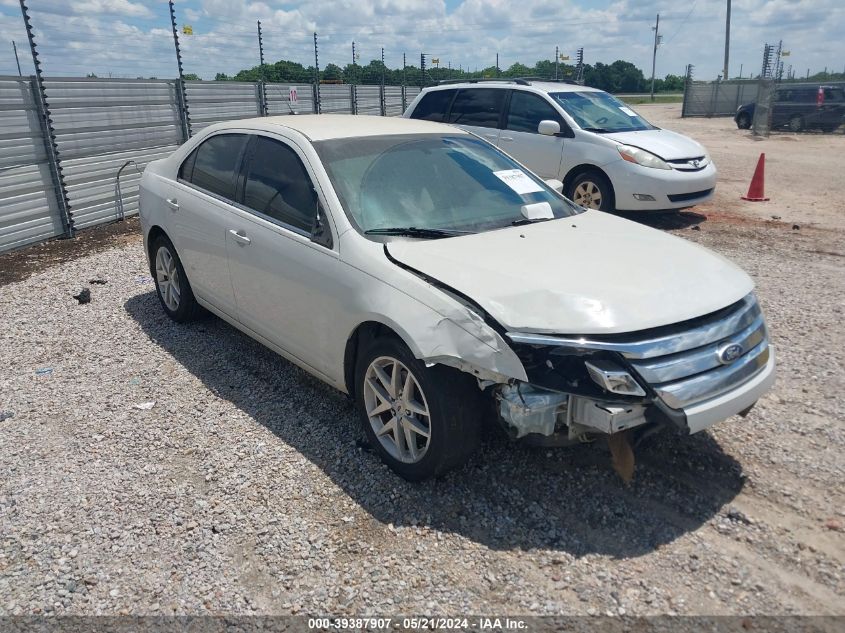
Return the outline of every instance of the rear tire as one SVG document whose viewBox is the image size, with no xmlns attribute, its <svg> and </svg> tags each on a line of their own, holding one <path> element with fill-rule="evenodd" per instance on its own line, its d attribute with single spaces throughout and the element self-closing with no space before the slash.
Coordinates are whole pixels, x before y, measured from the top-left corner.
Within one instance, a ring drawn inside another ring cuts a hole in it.
<svg viewBox="0 0 845 633">
<path fill-rule="evenodd" d="M 476 382 L 470 375 L 441 365 L 429 367 L 414 357 L 404 342 L 392 337 L 381 337 L 370 341 L 362 350 L 356 362 L 355 403 L 366 437 L 385 463 L 395 472 L 409 481 L 418 481 L 438 476 L 464 464 L 479 445 L 483 410 L 481 394 Z"/>
<path fill-rule="evenodd" d="M 745 130 L 750 129 L 751 125 L 751 119 L 750 115 L 746 113 L 741 113 L 737 118 L 736 122 L 739 129 Z"/>
<path fill-rule="evenodd" d="M 576 176 L 569 185 L 566 196 L 575 203 L 586 208 L 612 212 L 615 208 L 615 195 L 610 181 L 600 172 L 596 170 L 589 170 Z"/>
<path fill-rule="evenodd" d="M 200 317 L 204 313 L 195 298 L 181 262 L 172 243 L 168 237 L 162 234 L 155 239 L 150 250 L 151 256 L 151 271 L 156 287 L 158 298 L 166 314 L 175 321 L 181 323 L 192 321 Z"/>
</svg>

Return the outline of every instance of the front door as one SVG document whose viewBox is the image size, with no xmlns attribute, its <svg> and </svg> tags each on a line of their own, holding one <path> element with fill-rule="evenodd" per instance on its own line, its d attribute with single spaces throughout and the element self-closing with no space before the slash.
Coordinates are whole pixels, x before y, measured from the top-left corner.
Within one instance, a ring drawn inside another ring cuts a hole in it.
<svg viewBox="0 0 845 633">
<path fill-rule="evenodd" d="M 548 120 L 557 121 L 563 131 L 566 125 L 554 107 L 540 96 L 530 93 L 516 90 L 512 92 L 504 127 L 499 136 L 499 147 L 544 179 L 559 178 L 561 161 L 564 149 L 564 137 L 538 134 L 539 121 Z"/>
<path fill-rule="evenodd" d="M 293 146 L 274 138 L 257 135 L 244 168 L 243 198 L 226 230 L 227 249 L 239 320 L 244 325 L 313 368 L 325 373 L 330 369 L 329 352 L 323 332 L 327 331 L 339 309 L 337 303 L 344 294 L 338 286 L 340 261 L 336 249 L 313 242 L 311 237 L 318 212 L 319 199 L 301 155 Z"/>
</svg>

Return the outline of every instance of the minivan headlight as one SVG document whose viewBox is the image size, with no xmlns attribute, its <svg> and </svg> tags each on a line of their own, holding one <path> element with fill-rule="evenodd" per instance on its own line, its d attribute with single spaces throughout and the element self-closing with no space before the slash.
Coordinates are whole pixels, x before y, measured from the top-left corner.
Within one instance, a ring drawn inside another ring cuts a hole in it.
<svg viewBox="0 0 845 633">
<path fill-rule="evenodd" d="M 673 168 L 662 159 L 655 155 L 642 149 L 636 147 L 625 145 L 618 145 L 617 149 L 624 160 L 646 167 L 669 170 Z"/>
</svg>

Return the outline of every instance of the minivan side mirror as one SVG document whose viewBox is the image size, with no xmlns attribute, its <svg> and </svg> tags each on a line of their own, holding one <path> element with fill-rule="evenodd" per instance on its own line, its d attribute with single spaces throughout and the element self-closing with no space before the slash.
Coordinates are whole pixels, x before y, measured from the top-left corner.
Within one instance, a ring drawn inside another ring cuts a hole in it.
<svg viewBox="0 0 845 633">
<path fill-rule="evenodd" d="M 550 120 L 541 120 L 538 126 L 538 133 L 542 135 L 555 136 L 559 134 L 561 130 L 560 124 L 556 121 Z"/>
</svg>

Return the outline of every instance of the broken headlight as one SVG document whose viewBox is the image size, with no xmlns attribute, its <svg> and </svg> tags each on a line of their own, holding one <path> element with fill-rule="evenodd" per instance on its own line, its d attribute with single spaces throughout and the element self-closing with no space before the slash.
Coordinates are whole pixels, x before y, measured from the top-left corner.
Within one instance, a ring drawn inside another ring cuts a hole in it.
<svg viewBox="0 0 845 633">
<path fill-rule="evenodd" d="M 607 391 L 612 393 L 629 396 L 645 396 L 646 392 L 627 371 L 612 361 L 595 359 L 584 363 L 592 380 Z"/>
</svg>

